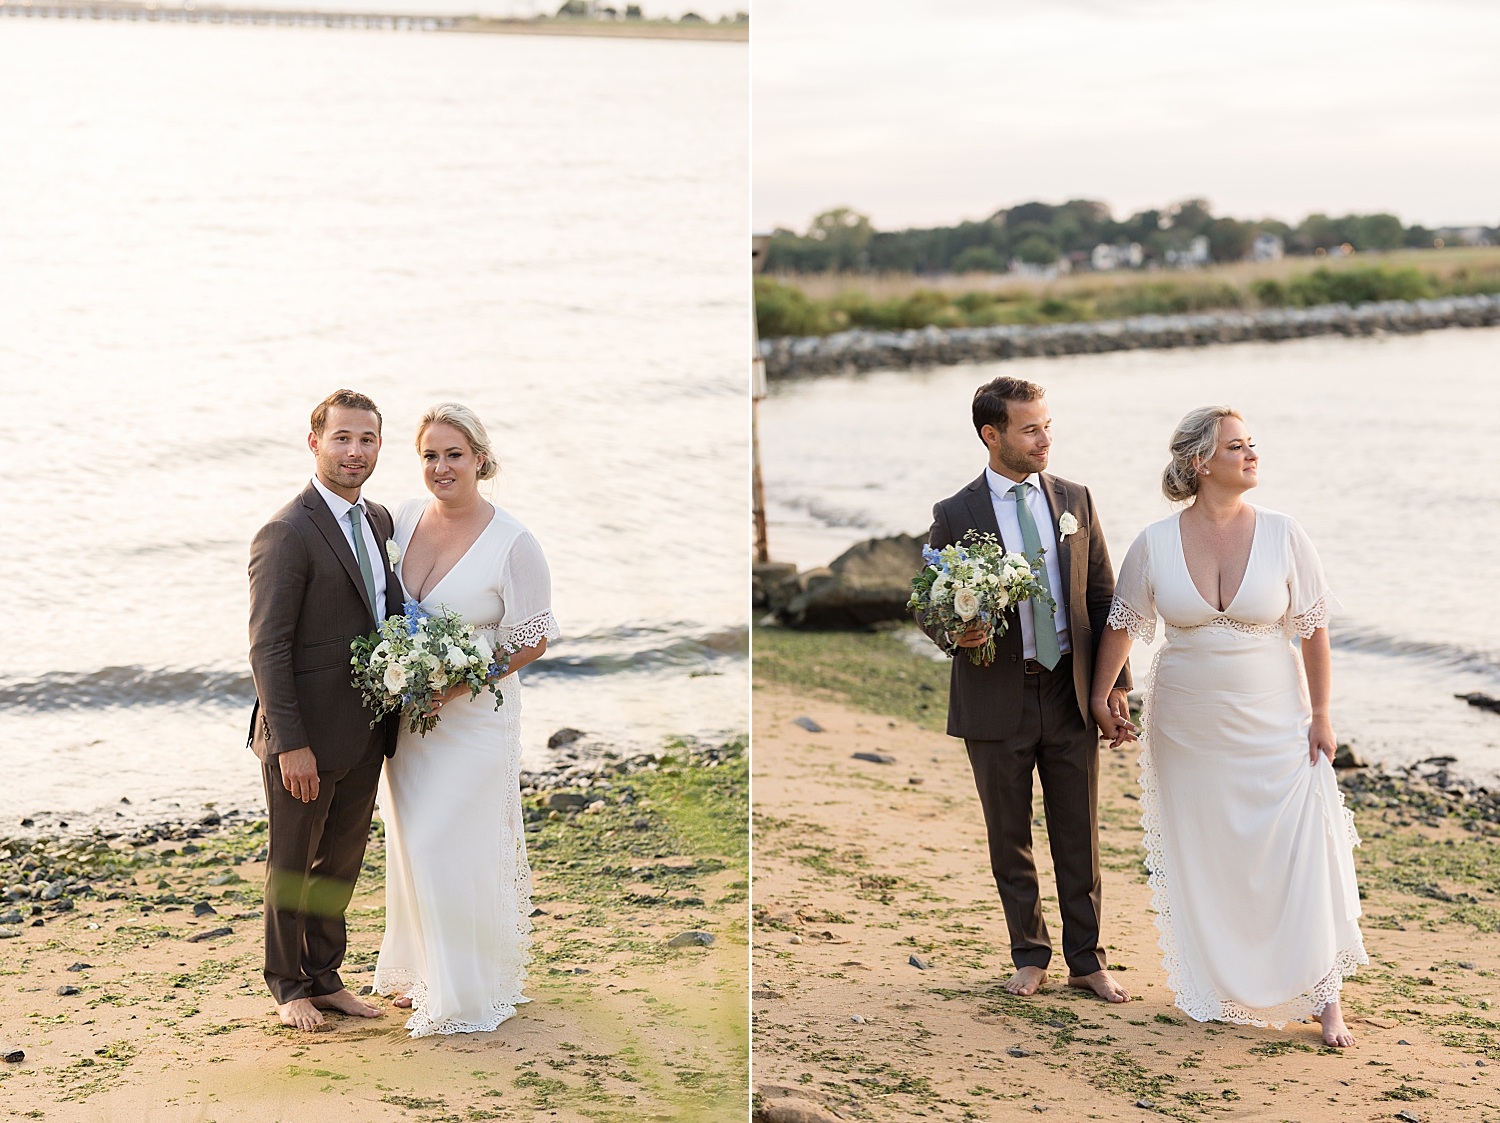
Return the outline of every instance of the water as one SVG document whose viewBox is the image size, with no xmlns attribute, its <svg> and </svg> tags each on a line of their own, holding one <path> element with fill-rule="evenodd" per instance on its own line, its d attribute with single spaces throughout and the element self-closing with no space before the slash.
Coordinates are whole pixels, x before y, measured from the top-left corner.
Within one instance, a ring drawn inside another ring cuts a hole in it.
<svg viewBox="0 0 1500 1123">
<path fill-rule="evenodd" d="M 1398 764 L 1442 754 L 1459 758 L 1458 770 L 1492 782 L 1500 773 L 1500 716 L 1469 707 L 1452 695 L 1477 691 L 1500 697 L 1500 445 L 1494 438 L 1500 391 L 1493 374 L 1500 355 L 1500 330 L 1458 329 L 1421 335 L 1352 340 L 1322 339 L 1181 351 L 1150 351 L 1036 360 L 778 384 L 760 414 L 773 557 L 807 567 L 826 563 L 857 539 L 902 531 L 926 534 L 933 502 L 955 492 L 982 471 L 985 453 L 968 420 L 974 388 L 1002 372 L 1047 386 L 1054 426 L 1053 472 L 1090 486 L 1116 565 L 1140 528 L 1170 512 L 1158 485 L 1170 430 L 1190 408 L 1219 402 L 1244 411 L 1263 458 L 1254 502 L 1296 516 L 1319 548 L 1332 586 L 1347 610 L 1333 625 L 1335 730 L 1368 758 Z M 1150 660 L 1138 650 L 1133 660 L 1138 677 Z"/>
<path fill-rule="evenodd" d="M 386 416 L 386 447 L 366 494 L 390 506 L 424 492 L 413 444 L 415 418 L 435 400 L 461 399 L 486 419 L 503 467 L 492 498 L 532 527 L 549 556 L 562 639 L 528 671 L 522 727 L 528 767 L 543 762 L 547 735 L 567 724 L 623 746 L 656 746 L 662 737 L 747 727 L 746 592 L 747 50 L 733 44 L 0 21 L 0 491 L 3 598 L 12 641 L 0 645 L 0 827 L 39 810 L 73 822 L 195 811 L 203 801 L 247 808 L 260 800 L 258 765 L 243 743 L 253 694 L 246 659 L 246 554 L 251 534 L 308 481 L 307 413 L 330 390 L 348 385 L 374 396 Z"/>
</svg>

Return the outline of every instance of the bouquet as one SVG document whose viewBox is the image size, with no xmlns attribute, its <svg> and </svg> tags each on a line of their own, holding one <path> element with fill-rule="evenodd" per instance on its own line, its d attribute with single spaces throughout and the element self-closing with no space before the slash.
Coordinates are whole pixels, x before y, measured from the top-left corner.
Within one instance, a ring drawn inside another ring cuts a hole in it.
<svg viewBox="0 0 1500 1123">
<path fill-rule="evenodd" d="M 924 569 L 912 581 L 913 592 L 907 608 L 921 612 L 923 621 L 956 637 L 977 624 L 989 626 L 989 635 L 984 644 L 968 649 L 971 661 L 977 665 L 990 665 L 996 654 L 995 638 L 1004 634 L 1010 624 L 1006 611 L 1033 597 L 1055 608 L 1055 603 L 1036 575 L 1042 564 L 1043 550 L 1033 560 L 1020 553 L 1005 551 L 993 535 L 970 530 L 961 542 L 939 550 L 923 545 Z"/>
<path fill-rule="evenodd" d="M 411 731 L 425 736 L 440 720 L 433 704 L 450 688 L 467 684 L 472 699 L 487 687 L 496 697 L 495 709 L 503 704 L 499 680 L 507 673 L 512 652 L 503 646 L 498 653 L 456 613 L 444 608 L 438 616 L 427 612 L 410 599 L 403 606 L 403 615 L 386 618 L 375 632 L 351 642 L 354 685 L 360 689 L 365 705 L 373 711 L 372 727 L 390 713 L 400 710 Z"/>
</svg>

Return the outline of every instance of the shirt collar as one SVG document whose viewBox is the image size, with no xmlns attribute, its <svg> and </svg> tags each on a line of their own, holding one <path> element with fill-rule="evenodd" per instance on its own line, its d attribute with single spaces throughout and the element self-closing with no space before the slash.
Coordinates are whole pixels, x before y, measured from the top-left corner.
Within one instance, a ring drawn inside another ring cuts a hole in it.
<svg viewBox="0 0 1500 1123">
<path fill-rule="evenodd" d="M 333 492 L 315 475 L 312 479 L 313 484 L 337 518 L 342 519 L 347 517 L 351 508 L 359 505 L 363 517 L 365 513 L 362 500 L 352 503 Z"/>
<path fill-rule="evenodd" d="M 1017 483 L 995 471 L 992 467 L 986 465 L 985 472 L 989 487 L 993 495 L 1000 498 L 1014 498 L 1010 491 Z M 1021 481 L 1040 491 L 1039 473 L 1032 473 Z"/>
</svg>

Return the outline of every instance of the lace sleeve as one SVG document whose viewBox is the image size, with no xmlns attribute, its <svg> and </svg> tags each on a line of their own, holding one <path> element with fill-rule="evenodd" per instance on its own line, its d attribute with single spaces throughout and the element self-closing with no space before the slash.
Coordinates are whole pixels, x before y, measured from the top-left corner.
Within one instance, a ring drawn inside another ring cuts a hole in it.
<svg viewBox="0 0 1500 1123">
<path fill-rule="evenodd" d="M 1290 565 L 1288 575 L 1289 602 L 1287 628 L 1288 635 L 1309 639 L 1318 628 L 1327 628 L 1333 614 L 1342 610 L 1342 606 L 1331 592 L 1318 554 L 1308 535 L 1294 519 L 1288 519 Z"/>
<path fill-rule="evenodd" d="M 528 532 L 523 532 L 512 543 L 503 562 L 501 588 L 505 609 L 502 626 L 509 630 L 508 642 L 512 648 L 536 646 L 543 639 L 552 640 L 559 637 L 560 630 L 551 611 L 550 571 L 538 541 Z"/>
<path fill-rule="evenodd" d="M 1125 631 L 1132 639 L 1148 643 L 1152 642 L 1155 634 L 1156 620 L 1154 615 L 1148 618 L 1138 613 L 1117 596 L 1112 601 L 1107 620 L 1108 627 Z"/>
<path fill-rule="evenodd" d="M 1310 639 L 1318 628 L 1328 628 L 1332 616 L 1342 610 L 1342 606 L 1336 597 L 1330 592 L 1324 592 L 1309 609 L 1292 617 L 1290 632 L 1303 639 Z"/>
</svg>

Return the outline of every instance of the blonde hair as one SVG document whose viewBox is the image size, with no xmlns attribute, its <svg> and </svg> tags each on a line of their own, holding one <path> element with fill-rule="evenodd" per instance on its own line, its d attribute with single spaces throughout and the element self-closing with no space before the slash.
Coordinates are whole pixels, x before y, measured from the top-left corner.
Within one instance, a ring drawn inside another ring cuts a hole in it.
<svg viewBox="0 0 1500 1123">
<path fill-rule="evenodd" d="M 1226 406 L 1207 406 L 1193 410 L 1179 422 L 1169 442 L 1170 461 L 1162 474 L 1162 491 L 1171 502 L 1187 502 L 1196 496 L 1199 484 L 1198 476 L 1201 465 L 1212 459 L 1216 451 L 1221 422 L 1228 416 L 1244 420 L 1238 411 Z"/>
<path fill-rule="evenodd" d="M 486 429 L 476 413 L 468 407 L 456 402 L 446 402 L 435 405 L 427 410 L 420 419 L 416 435 L 416 445 L 420 454 L 423 435 L 428 428 L 435 424 L 450 425 L 461 432 L 476 455 L 484 456 L 484 461 L 478 470 L 477 477 L 480 481 L 491 479 L 497 474 L 498 467 Z"/>
</svg>

